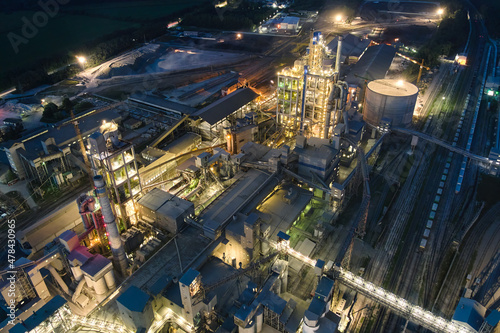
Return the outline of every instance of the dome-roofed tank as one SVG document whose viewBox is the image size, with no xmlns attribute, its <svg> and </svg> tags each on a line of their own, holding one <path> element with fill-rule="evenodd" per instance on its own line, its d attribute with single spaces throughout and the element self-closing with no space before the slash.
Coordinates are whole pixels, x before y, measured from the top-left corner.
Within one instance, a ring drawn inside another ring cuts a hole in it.
<svg viewBox="0 0 500 333">
<path fill-rule="evenodd" d="M 366 122 L 374 126 L 378 126 L 382 118 L 386 118 L 392 120 L 392 126 L 401 127 L 405 127 L 411 123 L 419 90 L 416 86 L 408 82 L 402 80 L 386 79 L 380 79 L 369 82 L 367 86 L 365 99 L 363 109 L 363 117 Z"/>
</svg>

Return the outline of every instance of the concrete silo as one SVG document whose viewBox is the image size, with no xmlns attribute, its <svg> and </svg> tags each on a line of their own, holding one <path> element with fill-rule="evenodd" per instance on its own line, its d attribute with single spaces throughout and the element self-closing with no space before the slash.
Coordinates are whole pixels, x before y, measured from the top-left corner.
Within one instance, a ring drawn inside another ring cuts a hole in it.
<svg viewBox="0 0 500 333">
<path fill-rule="evenodd" d="M 405 127 L 411 123 L 419 89 L 414 85 L 405 81 L 389 79 L 381 79 L 368 82 L 363 109 L 363 119 L 371 125 L 378 126 L 382 118 L 386 118 L 392 120 L 392 126 L 399 127 Z"/>
</svg>

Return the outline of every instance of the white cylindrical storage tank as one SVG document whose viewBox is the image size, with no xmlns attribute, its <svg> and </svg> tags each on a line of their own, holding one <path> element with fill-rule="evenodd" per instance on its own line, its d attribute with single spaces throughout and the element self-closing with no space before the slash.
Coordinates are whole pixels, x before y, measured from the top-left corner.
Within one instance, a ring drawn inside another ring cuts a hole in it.
<svg viewBox="0 0 500 333">
<path fill-rule="evenodd" d="M 384 118 L 390 119 L 392 126 L 399 127 L 405 127 L 411 123 L 419 90 L 415 85 L 401 80 L 387 79 L 381 79 L 369 82 L 367 86 L 363 108 L 363 119 L 372 126 L 379 126 L 381 120 Z"/>
<path fill-rule="evenodd" d="M 256 325 L 256 329 L 257 333 L 261 333 L 263 328 L 263 310 L 261 306 L 257 312 L 256 311 L 255 317 Z"/>
<path fill-rule="evenodd" d="M 104 277 L 101 277 L 101 278 L 94 282 L 94 289 L 97 295 L 101 295 L 106 293 L 107 291 L 106 283 Z"/>
<path fill-rule="evenodd" d="M 84 277 L 86 281 L 87 286 L 91 287 L 94 286 L 94 282 L 89 276 L 85 275 L 84 276 Z"/>
<path fill-rule="evenodd" d="M 80 266 L 75 266 L 77 267 L 71 267 L 71 270 L 76 281 L 80 281 L 82 279 L 83 275 L 82 271 L 81 270 Z"/>
<path fill-rule="evenodd" d="M 109 272 L 104 275 L 104 278 L 107 286 L 109 290 L 114 290 L 116 285 L 115 283 L 115 279 L 113 271 L 114 270 L 110 270 Z"/>
<path fill-rule="evenodd" d="M 255 333 L 255 320 L 252 320 L 248 325 L 246 328 L 244 328 L 240 326 L 238 326 L 238 332 L 241 333 Z"/>
<path fill-rule="evenodd" d="M 51 261 L 50 264 L 59 272 L 63 270 L 63 264 L 61 260 L 59 259 L 55 259 Z"/>
</svg>

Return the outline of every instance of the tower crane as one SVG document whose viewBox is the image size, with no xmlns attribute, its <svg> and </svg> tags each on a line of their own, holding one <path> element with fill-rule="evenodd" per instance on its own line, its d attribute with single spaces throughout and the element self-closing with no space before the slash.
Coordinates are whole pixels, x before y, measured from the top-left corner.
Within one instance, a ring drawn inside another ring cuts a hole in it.
<svg viewBox="0 0 500 333">
<path fill-rule="evenodd" d="M 409 61 L 418 65 L 419 65 L 419 73 L 417 77 L 417 83 L 419 83 L 421 79 L 423 69 L 430 70 L 430 68 L 426 66 L 424 66 L 424 59 L 421 59 L 421 62 L 419 62 L 409 57 L 398 52 L 395 54 Z"/>
<path fill-rule="evenodd" d="M 424 59 L 420 59 L 422 60 L 419 62 L 418 61 L 403 54 L 398 52 L 396 52 L 396 54 L 404 59 L 416 64 L 419 65 L 419 73 L 417 77 L 417 84 L 420 82 L 423 69 L 430 70 L 430 68 L 426 66 L 424 66 Z M 379 45 L 380 43 L 373 42 L 374 44 Z"/>
</svg>

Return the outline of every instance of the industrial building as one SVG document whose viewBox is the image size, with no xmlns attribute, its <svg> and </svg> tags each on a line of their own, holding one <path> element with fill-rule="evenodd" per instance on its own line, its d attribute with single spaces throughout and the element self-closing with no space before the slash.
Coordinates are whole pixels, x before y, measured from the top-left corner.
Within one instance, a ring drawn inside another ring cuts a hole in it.
<svg viewBox="0 0 500 333">
<path fill-rule="evenodd" d="M 396 54 L 396 50 L 394 47 L 383 44 L 368 47 L 359 60 L 351 69 L 345 79 L 349 87 L 349 91 L 351 95 L 357 96 L 356 99 L 359 103 L 363 103 L 363 97 L 365 93 L 365 87 L 368 82 L 373 80 L 384 79 Z"/>
<path fill-rule="evenodd" d="M 305 56 L 301 59 L 296 61 L 292 68 L 285 68 L 278 74 L 277 91 L 277 122 L 281 125 L 288 136 L 292 136 L 299 129 L 307 136 L 326 138 L 330 137 L 330 132 L 334 125 L 339 122 L 341 109 L 334 100 L 342 99 L 343 90 L 341 86 L 337 89 L 334 85 L 339 77 L 334 74 L 339 72 L 341 48 L 340 40 L 335 68 L 333 66 L 333 58 L 321 32 L 314 32 Z"/>
<path fill-rule="evenodd" d="M 151 325 L 154 316 L 152 306 L 149 295 L 140 289 L 134 286 L 131 286 L 116 299 L 120 311 L 120 315 L 126 326 L 136 332 L 147 331 Z"/>
<path fill-rule="evenodd" d="M 94 175 L 102 175 L 107 181 L 115 211 L 117 215 L 121 220 L 122 228 L 126 228 L 129 223 L 134 224 L 136 223 L 135 209 L 133 197 L 141 191 L 141 184 L 139 178 L 134 148 L 130 143 L 120 140 L 120 134 L 116 123 L 103 121 L 98 131 L 90 135 L 88 139 L 87 150 L 88 157 L 91 163 L 91 168 Z"/>
<path fill-rule="evenodd" d="M 139 216 L 139 219 L 153 224 L 154 225 L 175 235 L 180 229 L 183 226 L 185 218 L 191 215 L 194 215 L 194 205 L 191 201 L 184 200 L 158 188 L 155 188 L 139 199 L 137 203 Z"/>
<path fill-rule="evenodd" d="M 224 128 L 235 125 L 236 118 L 243 118 L 245 114 L 251 111 L 255 107 L 249 104 L 257 102 L 258 94 L 251 88 L 247 87 L 245 88 L 237 89 L 236 91 L 223 97 L 201 109 L 193 113 L 191 117 L 195 119 L 199 118 L 202 121 L 196 127 L 202 137 L 206 140 L 213 140 L 218 137 L 224 138 Z"/>
<path fill-rule="evenodd" d="M 66 319 L 71 312 L 70 308 L 67 306 L 67 302 L 61 295 L 57 295 L 39 309 L 35 311 L 21 323 L 18 323 L 8 330 L 9 333 L 23 333 L 42 330 L 50 330 L 66 331 L 72 327 L 70 320 Z"/>
<path fill-rule="evenodd" d="M 322 276 L 315 291 L 313 299 L 304 315 L 304 319 L 302 327 L 302 331 L 305 333 L 319 332 L 320 333 L 334 332 L 337 330 L 340 320 L 339 316 L 330 311 L 334 285 L 334 281 L 324 276 Z"/>
<path fill-rule="evenodd" d="M 360 58 L 364 53 L 370 45 L 371 40 L 362 38 L 348 33 L 341 36 L 336 36 L 328 45 L 329 50 L 336 55 L 338 46 L 340 40 L 342 41 L 341 62 L 349 65 L 357 63 Z"/>
<path fill-rule="evenodd" d="M 408 82 L 401 80 L 380 79 L 369 82 L 367 86 L 364 104 L 363 118 L 366 122 L 375 127 L 379 126 L 382 119 L 390 122 L 392 126 L 399 127 L 404 127 L 411 124 L 414 111 L 418 95 L 418 88 L 414 85 Z"/>
<path fill-rule="evenodd" d="M 34 133 L 13 142 L 9 142 L 8 145 L 3 147 L 13 171 L 20 179 L 37 179 L 40 183 L 50 177 L 54 177 L 54 181 L 58 184 L 69 181 L 73 178 L 74 168 L 85 170 L 83 162 L 74 155 L 74 152 L 79 150 L 77 135 L 75 131 L 74 126 L 70 121 L 62 121 L 47 129 L 42 129 Z M 107 110 L 97 114 L 91 112 L 79 116 L 79 126 L 83 138 L 87 138 L 94 132 L 100 128 L 103 120 L 119 122 L 123 118 L 114 110 Z"/>
<path fill-rule="evenodd" d="M 296 33 L 300 28 L 299 23 L 300 21 L 300 17 L 288 16 L 283 17 L 278 25 L 278 30 L 282 30 L 289 31 Z"/>
<path fill-rule="evenodd" d="M 472 332 L 485 333 L 493 332 L 500 320 L 500 312 L 493 310 L 487 311 L 487 309 L 475 300 L 462 297 L 459 302 L 453 315 L 452 321 L 467 329 Z"/>
<path fill-rule="evenodd" d="M 332 147 L 328 139 L 311 138 L 307 139 L 302 136 L 297 136 L 296 147 L 294 151 L 299 156 L 298 167 L 298 174 L 308 179 L 314 179 L 319 178 L 324 181 L 335 179 L 338 173 L 339 162 L 340 162 L 339 150 Z"/>
</svg>

